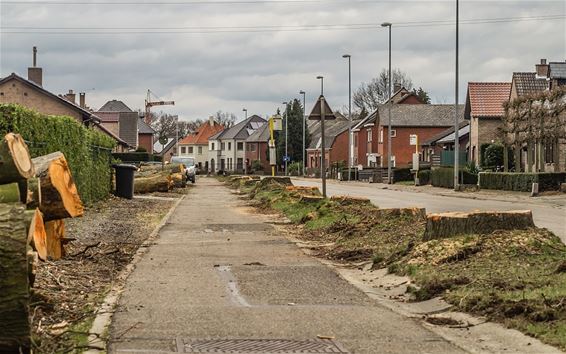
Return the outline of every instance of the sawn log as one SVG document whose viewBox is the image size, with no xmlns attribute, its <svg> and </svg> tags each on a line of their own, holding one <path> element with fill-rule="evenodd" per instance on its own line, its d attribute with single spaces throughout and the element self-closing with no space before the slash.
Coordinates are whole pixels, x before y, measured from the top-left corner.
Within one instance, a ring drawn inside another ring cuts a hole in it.
<svg viewBox="0 0 566 354">
<path fill-rule="evenodd" d="M 23 139 L 19 134 L 7 133 L 0 142 L 0 184 L 5 184 L 19 181 L 19 180 L 31 178 L 35 174 L 34 167 L 32 163 L 28 148 Z"/>
</svg>

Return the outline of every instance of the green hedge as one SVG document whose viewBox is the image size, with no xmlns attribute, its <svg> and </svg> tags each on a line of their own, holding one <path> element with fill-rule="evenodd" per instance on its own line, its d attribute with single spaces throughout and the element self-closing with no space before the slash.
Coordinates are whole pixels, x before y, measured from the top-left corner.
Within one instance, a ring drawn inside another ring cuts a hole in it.
<svg viewBox="0 0 566 354">
<path fill-rule="evenodd" d="M 419 170 L 418 173 L 419 184 L 422 185 L 426 185 L 431 184 L 431 180 L 432 172 L 431 170 Z"/>
<path fill-rule="evenodd" d="M 530 192 L 532 188 L 532 183 L 539 183 L 539 191 L 555 191 L 560 190 L 560 184 L 566 182 L 566 172 L 554 173 L 514 173 L 492 172 L 480 172 L 480 188 L 487 189 L 505 190 L 516 191 Z"/>
<path fill-rule="evenodd" d="M 113 153 L 112 155 L 114 158 L 123 162 L 162 162 L 162 157 L 158 155 L 154 155 L 147 152 L 141 152 L 135 151 L 137 152 L 117 153 Z"/>
<path fill-rule="evenodd" d="M 436 168 L 431 170 L 431 178 L 430 178 L 432 186 L 447 188 L 454 188 L 454 168 L 440 168 Z M 462 169 L 460 172 L 459 182 L 462 184 L 477 184 L 478 180 L 478 175 L 474 174 Z"/>
<path fill-rule="evenodd" d="M 394 182 L 405 181 L 413 181 L 414 179 L 413 175 L 410 168 L 396 168 L 394 169 L 393 170 L 393 178 Z"/>
<path fill-rule="evenodd" d="M 19 133 L 27 141 L 32 157 L 36 157 L 57 151 L 61 151 L 65 156 L 68 162 L 83 203 L 88 204 L 107 197 L 111 188 L 110 150 L 115 147 L 115 141 L 100 131 L 86 127 L 73 118 L 65 116 L 50 116 L 44 115 L 15 104 L 0 104 L 0 134 L 4 135 L 10 132 Z"/>
</svg>

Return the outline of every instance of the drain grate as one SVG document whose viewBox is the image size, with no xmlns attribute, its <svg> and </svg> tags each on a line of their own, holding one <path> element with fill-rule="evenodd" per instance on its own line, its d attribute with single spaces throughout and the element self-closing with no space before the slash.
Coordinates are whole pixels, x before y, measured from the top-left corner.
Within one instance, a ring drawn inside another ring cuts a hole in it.
<svg viewBox="0 0 566 354">
<path fill-rule="evenodd" d="M 250 354 L 254 353 L 291 354 L 310 354 L 333 353 L 349 353 L 337 343 L 331 340 L 324 339 L 308 340 L 268 339 L 212 339 L 210 340 L 182 340 L 181 346 L 185 353 L 243 353 Z"/>
</svg>

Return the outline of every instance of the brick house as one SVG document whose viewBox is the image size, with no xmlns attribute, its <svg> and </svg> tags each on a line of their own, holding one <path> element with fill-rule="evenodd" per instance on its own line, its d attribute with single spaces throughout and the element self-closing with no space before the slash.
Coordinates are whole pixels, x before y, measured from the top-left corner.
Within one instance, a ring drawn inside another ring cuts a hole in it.
<svg viewBox="0 0 566 354">
<path fill-rule="evenodd" d="M 445 151 L 453 151 L 455 139 L 454 128 L 452 125 L 451 127 L 430 138 L 419 143 L 422 160 L 429 163 L 433 166 L 443 165 L 442 154 Z M 464 121 L 459 124 L 458 136 L 459 138 L 459 151 L 467 151 L 469 148 L 470 125 L 469 121 Z"/>
<path fill-rule="evenodd" d="M 208 139 L 212 136 L 224 130 L 224 126 L 216 122 L 213 117 L 209 117 L 208 121 L 201 124 L 197 130 L 188 135 L 179 142 L 179 156 L 184 157 L 193 157 L 197 166 L 200 170 L 209 171 L 208 148 Z"/>
<path fill-rule="evenodd" d="M 502 118 L 504 114 L 504 105 L 509 99 L 512 83 L 504 82 L 469 82 L 468 85 L 465 108 L 465 119 L 470 122 L 470 144 L 469 159 L 479 166 L 480 160 L 481 146 L 486 143 L 501 142 L 502 139 L 500 130 L 502 126 Z"/>
<path fill-rule="evenodd" d="M 271 167 L 269 159 L 269 145 L 270 135 L 269 124 L 264 124 L 246 139 L 245 156 L 245 163 L 247 167 L 246 170 L 251 172 L 254 161 L 260 161 L 261 169 L 264 173 L 271 173 Z"/>
<path fill-rule="evenodd" d="M 110 100 L 97 110 L 96 114 L 101 120 L 101 124 L 113 132 L 135 149 L 140 146 L 140 138 L 141 136 L 144 149 L 151 153 L 153 149 L 153 136 L 155 132 L 140 118 L 138 113 L 131 110 L 124 102 L 117 100 Z M 140 128 L 142 133 L 140 137 Z"/>
<path fill-rule="evenodd" d="M 379 145 L 376 124 L 376 117 L 370 113 L 366 118 L 359 121 L 352 129 L 352 138 L 354 147 L 353 160 L 353 165 L 365 167 L 376 167 L 381 165 L 380 157 L 378 154 Z M 396 84 L 395 89 L 390 101 L 396 104 L 407 104 L 411 105 L 418 104 L 423 104 L 413 92 L 409 91 L 403 87 Z M 388 99 L 385 104 L 389 102 Z"/>
<path fill-rule="evenodd" d="M 153 149 L 156 131 L 152 127 L 146 123 L 142 117 L 139 117 L 138 122 L 138 148 L 143 147 L 147 152 L 152 153 Z"/>
<path fill-rule="evenodd" d="M 18 104 L 25 107 L 47 115 L 62 115 L 71 117 L 75 119 L 86 126 L 91 126 L 107 135 L 116 141 L 117 145 L 114 151 L 119 152 L 129 149 L 129 144 L 112 131 L 101 124 L 101 119 L 88 109 L 86 105 L 86 97 L 85 93 L 79 93 L 80 103 L 76 104 L 76 95 L 71 89 L 66 95 L 58 95 L 54 94 L 42 87 L 42 73 L 41 68 L 31 67 L 28 71 L 28 80 L 14 73 L 4 78 L 0 79 L 0 103 L 5 103 Z"/>
<path fill-rule="evenodd" d="M 219 171 L 223 171 L 241 173 L 245 173 L 247 168 L 245 162 L 246 153 L 245 146 L 246 139 L 264 124 L 267 124 L 267 121 L 258 115 L 253 115 L 242 122 L 240 122 L 233 126 L 211 136 L 208 140 L 208 159 L 211 172 Z"/>
</svg>

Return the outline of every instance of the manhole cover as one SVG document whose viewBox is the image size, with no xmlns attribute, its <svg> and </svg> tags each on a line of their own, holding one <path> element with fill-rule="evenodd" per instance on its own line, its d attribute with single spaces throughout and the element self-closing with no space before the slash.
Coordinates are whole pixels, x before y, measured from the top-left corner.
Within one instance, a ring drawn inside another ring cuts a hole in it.
<svg viewBox="0 0 566 354">
<path fill-rule="evenodd" d="M 337 343 L 331 340 L 322 339 L 310 340 L 269 339 L 216 339 L 214 340 L 183 340 L 181 344 L 184 352 L 189 353 L 248 353 L 246 354 L 256 353 L 291 354 L 295 353 L 308 354 L 333 353 L 349 353 Z"/>
</svg>

